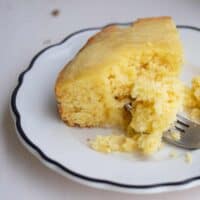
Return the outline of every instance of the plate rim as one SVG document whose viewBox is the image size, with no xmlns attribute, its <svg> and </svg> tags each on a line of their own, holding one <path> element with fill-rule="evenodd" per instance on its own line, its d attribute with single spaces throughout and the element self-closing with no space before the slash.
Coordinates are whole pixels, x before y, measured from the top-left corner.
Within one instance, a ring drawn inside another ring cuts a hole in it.
<svg viewBox="0 0 200 200">
<path fill-rule="evenodd" d="M 189 187 L 191 183 L 197 182 L 200 178 L 200 175 L 185 179 L 180 181 L 168 182 L 157 183 L 153 184 L 139 185 L 127 184 L 116 182 L 115 181 L 96 178 L 91 177 L 81 174 L 70 169 L 58 162 L 51 158 L 42 151 L 40 147 L 35 144 L 26 134 L 22 127 L 21 122 L 21 116 L 16 104 L 17 96 L 19 90 L 23 83 L 24 77 L 33 67 L 36 60 L 45 52 L 51 48 L 62 45 L 64 43 L 74 36 L 84 32 L 96 30 L 101 30 L 101 29 L 111 25 L 115 25 L 124 26 L 132 24 L 133 22 L 123 22 L 121 23 L 110 23 L 104 26 L 94 27 L 89 28 L 81 29 L 70 34 L 66 37 L 60 42 L 48 46 L 40 51 L 32 58 L 30 63 L 26 69 L 19 74 L 18 78 L 18 82 L 11 95 L 10 108 L 17 132 L 21 142 L 40 160 L 48 167 L 53 166 L 55 170 L 72 179 L 78 179 L 78 182 L 87 182 L 87 185 L 93 184 L 102 186 L 98 188 L 101 188 L 106 189 L 105 186 L 109 186 L 109 188 L 116 191 L 116 189 L 125 190 L 131 190 L 136 192 L 137 191 L 141 191 L 147 190 L 155 192 L 158 188 L 163 191 L 168 190 L 173 190 L 171 186 L 176 186 Z M 200 32 L 200 28 L 195 26 L 185 25 L 177 25 L 177 28 L 182 29 L 187 29 L 196 31 Z"/>
</svg>

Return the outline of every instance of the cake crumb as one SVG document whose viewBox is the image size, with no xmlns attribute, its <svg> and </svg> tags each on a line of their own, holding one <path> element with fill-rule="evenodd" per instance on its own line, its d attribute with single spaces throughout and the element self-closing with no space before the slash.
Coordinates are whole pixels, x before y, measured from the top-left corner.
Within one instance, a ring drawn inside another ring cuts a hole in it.
<svg viewBox="0 0 200 200">
<path fill-rule="evenodd" d="M 172 131 L 174 132 L 171 132 L 171 138 L 175 140 L 175 141 L 179 141 L 181 137 L 180 133 L 176 131 Z"/>
<path fill-rule="evenodd" d="M 177 151 L 173 150 L 169 153 L 169 157 L 172 158 L 177 158 L 178 156 Z"/>
<path fill-rule="evenodd" d="M 54 9 L 53 11 L 52 9 L 51 15 L 55 17 L 56 17 L 60 14 L 60 10 L 56 9 Z"/>
<path fill-rule="evenodd" d="M 100 152 L 104 153 L 119 152 L 134 152 L 136 149 L 136 143 L 133 138 L 127 136 L 123 134 L 119 134 L 115 135 L 113 134 L 109 134 L 111 135 L 107 135 L 101 136 L 103 135 L 97 135 L 95 139 L 90 141 L 89 142 L 89 146 L 93 149 Z"/>
<path fill-rule="evenodd" d="M 192 162 L 192 157 L 191 153 L 187 152 L 185 155 L 185 162 L 189 164 L 193 163 Z"/>
</svg>

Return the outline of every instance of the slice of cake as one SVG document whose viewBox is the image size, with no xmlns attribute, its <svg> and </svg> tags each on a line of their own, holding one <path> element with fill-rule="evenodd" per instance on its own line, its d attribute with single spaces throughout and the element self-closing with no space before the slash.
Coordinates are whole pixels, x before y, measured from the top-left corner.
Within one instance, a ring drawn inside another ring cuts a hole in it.
<svg viewBox="0 0 200 200">
<path fill-rule="evenodd" d="M 162 131 L 167 129 L 173 121 L 180 106 L 179 85 L 178 77 L 183 58 L 182 52 L 182 48 L 178 32 L 174 23 L 170 17 L 159 17 L 157 18 L 150 18 L 140 19 L 131 25 L 125 28 L 114 26 L 107 27 L 89 39 L 85 45 L 70 63 L 68 63 L 60 73 L 57 80 L 55 88 L 56 98 L 60 115 L 62 120 L 71 126 L 88 127 L 119 127 L 126 130 L 130 135 L 130 132 L 136 135 L 134 139 L 138 141 L 138 147 L 145 152 L 145 147 L 152 144 L 145 144 L 141 142 L 148 139 L 147 134 L 154 134 L 159 135 L 157 143 L 160 142 Z M 131 111 L 131 114 L 124 109 L 124 104 L 131 102 L 135 105 Z M 151 152 L 154 150 L 148 150 L 146 152 Z M 167 112 L 164 116 L 163 112 Z"/>
</svg>

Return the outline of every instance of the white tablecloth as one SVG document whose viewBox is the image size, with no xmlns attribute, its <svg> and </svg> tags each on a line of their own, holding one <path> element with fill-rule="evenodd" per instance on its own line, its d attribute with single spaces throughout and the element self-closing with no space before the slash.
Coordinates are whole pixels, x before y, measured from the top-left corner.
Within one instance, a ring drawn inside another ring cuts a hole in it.
<svg viewBox="0 0 200 200">
<path fill-rule="evenodd" d="M 0 86 L 1 90 L 0 95 L 0 200 L 6 200 L 17 199 L 34 200 L 77 199 L 98 200 L 102 199 L 109 200 L 123 199 L 124 200 L 137 200 L 150 199 L 154 200 L 191 199 L 195 200 L 200 199 L 200 187 L 187 190 L 168 193 L 148 195 L 137 195 L 123 194 L 95 189 L 84 186 L 71 181 L 53 172 L 44 166 L 23 147 L 16 136 L 8 107 L 12 90 L 16 84 L 18 74 L 27 67 L 32 57 L 40 50 L 46 46 L 49 42 L 54 43 L 59 41 L 69 34 L 77 30 L 88 27 L 101 26 L 111 22 L 125 22 L 134 20 L 139 17 L 166 15 L 171 15 L 178 24 L 184 24 L 198 26 L 200 27 L 200 1 L 196 0 L 168 0 L 164 1 L 152 0 L 141 1 L 125 0 L 86 0 L 84 1 L 78 0 L 0 0 Z M 57 17 L 53 17 L 50 12 L 54 9 L 59 9 L 60 13 Z"/>
</svg>

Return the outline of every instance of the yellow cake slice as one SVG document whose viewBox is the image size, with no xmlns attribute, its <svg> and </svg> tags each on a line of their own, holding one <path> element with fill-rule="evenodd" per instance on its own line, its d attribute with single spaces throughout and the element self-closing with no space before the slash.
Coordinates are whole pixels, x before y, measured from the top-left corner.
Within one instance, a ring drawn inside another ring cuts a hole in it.
<svg viewBox="0 0 200 200">
<path fill-rule="evenodd" d="M 55 88 L 56 98 L 58 105 L 58 109 L 62 120 L 71 126 L 90 127 L 100 127 L 111 126 L 126 127 L 129 122 L 130 117 L 123 109 L 124 104 L 130 101 L 130 94 L 137 77 L 143 75 L 153 74 L 153 78 L 158 79 L 164 76 L 177 76 L 180 71 L 180 66 L 182 62 L 182 48 L 178 32 L 174 23 L 170 17 L 159 17 L 157 18 L 150 18 L 140 19 L 131 25 L 125 28 L 114 26 L 110 26 L 103 29 L 98 33 L 89 39 L 86 44 L 69 64 L 68 63 L 60 73 L 57 80 Z"/>
<path fill-rule="evenodd" d="M 159 17 L 157 18 L 150 18 L 140 19 L 131 25 L 127 27 L 110 26 L 103 29 L 98 33 L 89 39 L 85 45 L 74 58 L 74 59 L 65 66 L 58 76 L 55 87 L 56 98 L 60 115 L 62 120 L 71 126 L 88 127 L 117 127 L 121 128 L 127 132 L 127 136 L 114 136 L 98 137 L 91 145 L 94 149 L 108 152 L 113 150 L 120 151 L 120 149 L 127 149 L 123 151 L 129 151 L 136 148 L 147 154 L 154 152 L 160 147 L 162 134 L 171 124 L 175 120 L 176 114 L 181 106 L 182 102 L 182 85 L 178 78 L 183 58 L 182 46 L 180 40 L 178 32 L 174 23 L 170 17 Z M 132 108 L 129 112 L 124 109 L 125 103 L 132 103 Z M 118 142 L 113 149 L 110 145 L 112 140 Z M 128 142 L 129 146 L 127 148 L 127 142 L 131 139 L 133 143 Z"/>
</svg>

